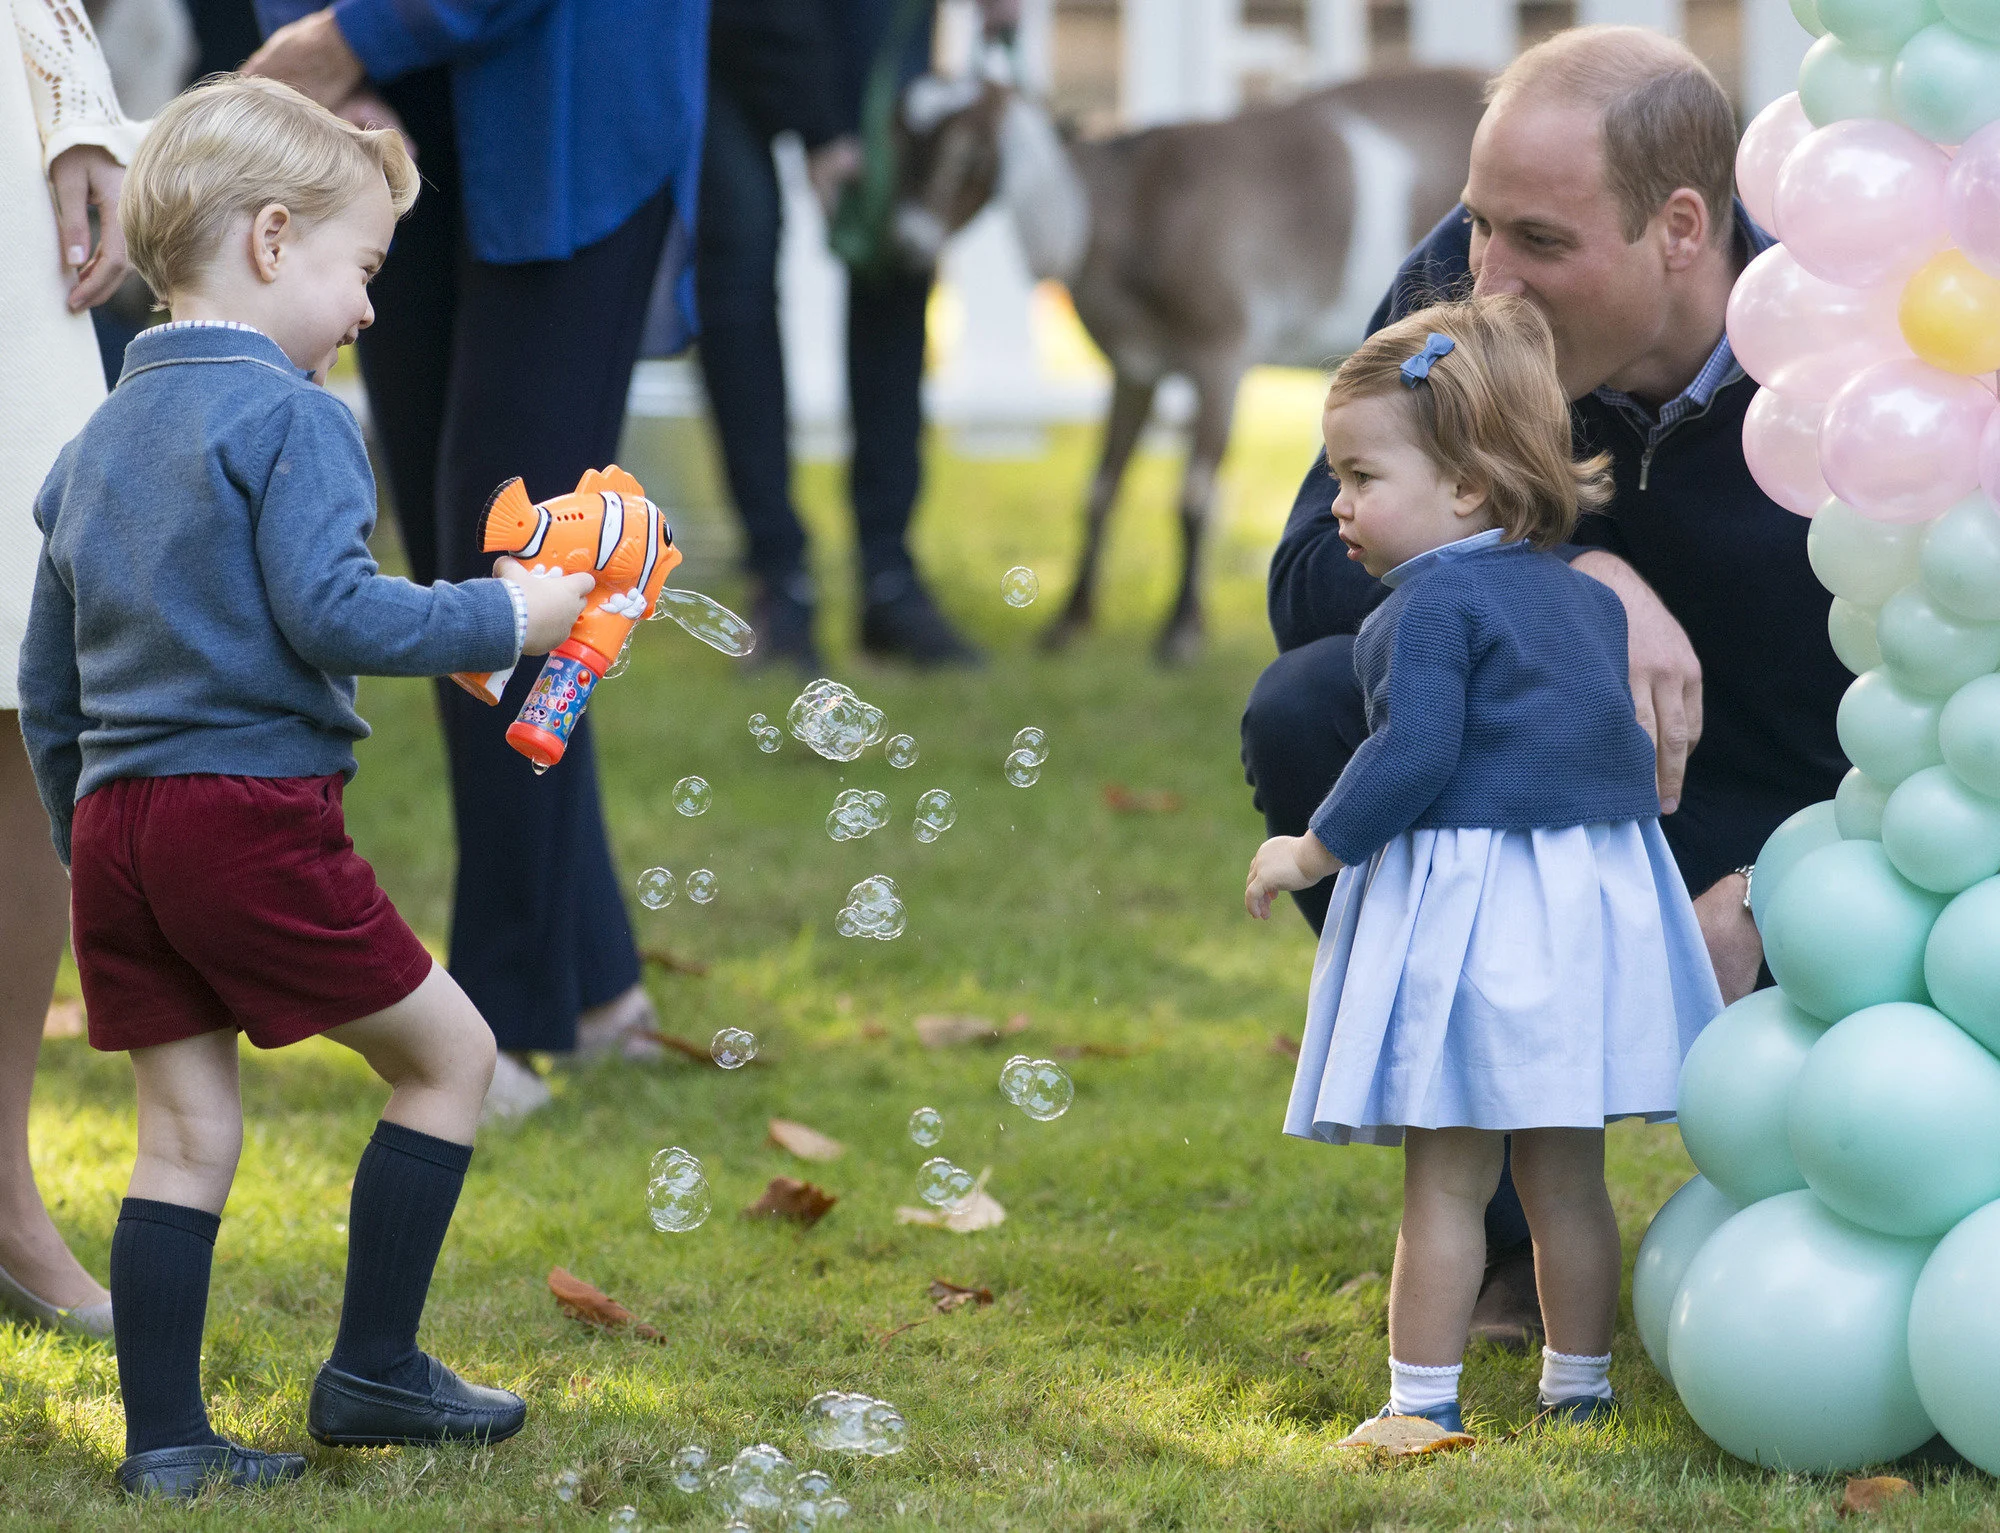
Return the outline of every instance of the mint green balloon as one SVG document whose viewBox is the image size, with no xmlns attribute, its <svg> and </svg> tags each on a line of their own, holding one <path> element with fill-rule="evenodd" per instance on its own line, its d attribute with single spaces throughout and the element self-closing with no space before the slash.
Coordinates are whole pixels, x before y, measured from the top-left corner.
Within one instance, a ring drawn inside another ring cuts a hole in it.
<svg viewBox="0 0 2000 1533">
<path fill-rule="evenodd" d="M 1793 1082 L 1827 1026 L 1795 1005 L 1776 987 L 1756 991 L 1728 1007 L 1703 1029 L 1684 1058 L 1678 1087 L 1677 1114 L 1683 1142 L 1699 1170 L 1723 1195 L 1741 1206 L 1808 1185 L 1790 1146 L 1788 1114 Z"/>
<path fill-rule="evenodd" d="M 1920 694 L 1899 685 L 1885 668 L 1865 673 L 1849 686 L 1839 706 L 1836 719 L 1839 742 L 1850 763 L 1889 788 L 1921 769 L 1943 762 L 1938 740 L 1938 723 L 1943 705 L 1942 699 Z"/>
<path fill-rule="evenodd" d="M 1892 54 L 1923 28 L 1939 21 L 1941 14 L 1937 0 L 1818 0 L 1818 17 L 1825 30 L 1853 48 L 1874 54 Z"/>
<path fill-rule="evenodd" d="M 1961 144 L 1980 127 L 2000 117 L 2000 44 L 1977 39 L 1941 22 L 1913 36 L 1897 56 L 1889 81 L 1895 118 L 1913 130 L 1944 146 Z"/>
<path fill-rule="evenodd" d="M 1990 42 L 2000 42 L 2000 0 L 1940 0 L 1940 8 L 1944 19 L 1969 36 Z"/>
<path fill-rule="evenodd" d="M 1808 524 L 1807 557 L 1818 580 L 1835 595 L 1867 609 L 1879 608 L 1889 597 L 1918 578 L 1924 529 L 1919 525 L 1884 523 L 1867 518 L 1838 498 L 1828 498 Z"/>
<path fill-rule="evenodd" d="M 2000 662 L 2000 625 L 1965 622 L 1933 603 L 1923 584 L 1913 584 L 1894 594 L 1879 611 L 1876 621 L 1876 636 L 1886 670 L 1898 684 L 1911 691 L 1942 698 L 1979 676 L 1991 673 Z"/>
<path fill-rule="evenodd" d="M 1753 1463 L 1796 1471 L 1837 1471 L 1890 1460 L 1921 1446 L 1934 1433 L 1911 1374 L 1907 1332 L 1911 1298 L 1932 1242 L 1883 1236 L 1840 1219 L 1807 1190 L 1763 1200 L 1730 1218 L 1701 1246 L 1685 1272 L 1671 1312 L 1668 1348 L 1672 1380 L 1695 1423 L 1729 1453 Z"/>
<path fill-rule="evenodd" d="M 1816 127 L 1851 118 L 1889 118 L 1893 114 L 1889 80 L 1894 57 L 1873 55 L 1849 48 L 1838 39 L 1827 34 L 1809 48 L 1802 63 L 1798 79 L 1799 102 L 1809 121 Z"/>
<path fill-rule="evenodd" d="M 1989 796 L 2000 797 L 2000 676 L 1983 676 L 1968 683 L 1949 698 L 1941 711 L 1937 732 L 1944 763 L 1968 786 Z"/>
<path fill-rule="evenodd" d="M 1953 899 L 1939 916 L 1928 939 L 1925 954 L 1926 985 L 1934 1005 L 1980 1043 L 1993 1050 L 2000 1050 L 2000 877 L 1973 886 Z"/>
<path fill-rule="evenodd" d="M 1811 1050 L 1792 1087 L 1789 1120 L 1791 1147 L 1808 1186 L 1835 1214 L 1886 1235 L 1937 1238 L 1979 1206 L 2000 1196 L 2000 1060 L 1931 1006 L 1894 1002 L 1861 1010 L 1830 1027 Z"/>
<path fill-rule="evenodd" d="M 1635 1259 L 1632 1282 L 1632 1301 L 1635 1322 L 1647 1354 L 1658 1370 L 1671 1381 L 1668 1356 L 1668 1336 L 1673 1302 L 1688 1265 L 1709 1236 L 1739 1210 L 1739 1205 L 1715 1188 L 1706 1178 L 1696 1175 L 1673 1194 L 1652 1219 Z"/>
<path fill-rule="evenodd" d="M 1990 498 L 1977 492 L 1951 507 L 1925 530 L 1918 555 L 1923 587 L 1938 607 L 1968 622 L 2000 622 L 2000 519 Z"/>
<path fill-rule="evenodd" d="M 1758 855 L 1751 879 L 1750 897 L 1753 917 L 1759 920 L 1783 880 L 1802 857 L 1813 851 L 1842 839 L 1836 820 L 1835 804 L 1830 800 L 1810 805 L 1787 818 L 1767 838 Z"/>
<path fill-rule="evenodd" d="M 2000 1204 L 1988 1204 L 1961 1221 L 1940 1241 L 1923 1268 L 1912 1296 L 1908 1329 L 1910 1365 L 1920 1402 L 1946 1441 L 1988 1474 L 2000 1473 L 2000 1357 L 2000 1306 L 1994 1303 L 1994 1273 L 2000 1270 Z"/>
<path fill-rule="evenodd" d="M 1882 846 L 1875 841 L 1845 840 L 1810 853 L 1795 865 L 1768 906 L 1762 928 L 1767 965 L 1793 1002 L 1818 1019 L 1833 1021 L 1865 1007 L 1891 1001 L 1925 1000 L 1923 957 L 1926 938 L 1945 900 L 1908 882 L 1895 870 Z"/>
<path fill-rule="evenodd" d="M 1878 638 L 1875 612 L 1837 596 L 1830 604 L 1827 623 L 1829 639 L 1836 656 L 1847 670 L 1857 676 L 1884 665 Z"/>
<path fill-rule="evenodd" d="M 1835 801 L 1836 824 L 1844 839 L 1880 840 L 1883 815 L 1890 790 L 1868 777 L 1858 769 L 1851 769 L 1843 778 L 1837 789 Z"/>
<path fill-rule="evenodd" d="M 1890 793 L 1882 818 L 1880 841 L 1896 869 L 1919 888 L 1952 895 L 2000 872 L 2000 803 L 1969 790 L 1947 767 L 1938 766 L 1913 774 Z"/>
<path fill-rule="evenodd" d="M 1790 8 L 1795 18 L 1801 26 L 1816 37 L 1824 35 L 1826 29 L 1818 17 L 1818 0 L 1790 0 Z"/>
</svg>

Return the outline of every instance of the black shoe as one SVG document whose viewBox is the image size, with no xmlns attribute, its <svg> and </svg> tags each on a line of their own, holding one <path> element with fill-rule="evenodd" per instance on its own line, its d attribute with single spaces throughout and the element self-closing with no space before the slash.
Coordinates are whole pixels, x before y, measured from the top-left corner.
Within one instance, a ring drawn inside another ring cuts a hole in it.
<svg viewBox="0 0 2000 1533">
<path fill-rule="evenodd" d="M 436 1358 L 425 1355 L 430 1377 L 427 1390 L 405 1390 L 359 1378 L 326 1364 L 320 1369 L 309 1400 L 308 1432 L 319 1443 L 340 1446 L 408 1445 L 463 1440 L 498 1442 L 514 1435 L 524 1426 L 526 1404 L 512 1392 L 466 1384 Z"/>
<path fill-rule="evenodd" d="M 128 1495 L 192 1499 L 213 1481 L 243 1488 L 258 1488 L 301 1478 L 307 1461 L 299 1454 L 261 1452 L 225 1440 L 214 1444 L 154 1449 L 125 1458 L 117 1470 L 118 1483 Z"/>
<path fill-rule="evenodd" d="M 920 667 L 978 668 L 986 662 L 983 652 L 955 631 L 914 575 L 898 574 L 871 578 L 862 618 L 861 644 L 864 651 L 879 658 L 901 659 Z"/>
<path fill-rule="evenodd" d="M 761 582 L 753 601 L 751 619 L 757 642 L 751 658 L 753 668 L 763 670 L 789 665 L 807 677 L 822 675 L 825 668 L 813 638 L 814 610 L 811 579 L 802 573 L 783 582 Z"/>
<path fill-rule="evenodd" d="M 1532 1243 L 1524 1241 L 1515 1247 L 1497 1254 L 1488 1264 L 1481 1290 L 1470 1318 L 1470 1337 L 1487 1341 L 1508 1351 L 1524 1353 L 1543 1336 L 1544 1330 L 1535 1277 Z"/>
</svg>

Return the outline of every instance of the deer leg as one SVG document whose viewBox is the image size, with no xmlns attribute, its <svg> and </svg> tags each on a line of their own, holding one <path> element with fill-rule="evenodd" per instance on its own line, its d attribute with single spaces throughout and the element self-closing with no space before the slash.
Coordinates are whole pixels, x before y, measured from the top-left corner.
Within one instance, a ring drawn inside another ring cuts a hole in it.
<svg viewBox="0 0 2000 1533">
<path fill-rule="evenodd" d="M 1173 612 L 1157 643 L 1156 656 L 1163 665 L 1191 662 L 1202 649 L 1204 630 L 1201 596 L 1202 561 L 1213 508 L 1219 464 L 1227 446 L 1240 370 L 1196 376 L 1197 406 L 1190 433 L 1189 451 L 1180 498 L 1180 517 L 1183 542 L 1183 570 L 1181 587 Z"/>
<path fill-rule="evenodd" d="M 1151 412 L 1157 382 L 1134 380 L 1121 372 L 1115 378 L 1099 464 L 1093 478 L 1087 504 L 1084 542 L 1072 590 L 1061 617 L 1042 634 L 1044 648 L 1059 649 L 1090 626 L 1094 615 L 1094 589 L 1106 525 L 1131 456 Z"/>
</svg>

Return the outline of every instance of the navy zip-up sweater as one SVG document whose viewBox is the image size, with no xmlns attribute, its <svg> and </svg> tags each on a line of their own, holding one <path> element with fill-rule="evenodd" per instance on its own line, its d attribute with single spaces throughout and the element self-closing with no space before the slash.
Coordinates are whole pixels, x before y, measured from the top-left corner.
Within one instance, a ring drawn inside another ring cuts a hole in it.
<svg viewBox="0 0 2000 1533">
<path fill-rule="evenodd" d="M 1742 423 L 1757 385 L 1742 375 L 1716 389 L 1708 409 L 1673 426 L 1649 456 L 1637 430 L 1617 409 L 1592 395 L 1571 404 L 1572 424 L 1579 453 L 1609 452 L 1616 493 L 1607 511 L 1582 518 L 1575 543 L 1618 553 L 1649 583 L 1687 633 L 1703 671 L 1703 733 L 1688 763 L 1680 810 L 1661 821 L 1691 891 L 1698 893 L 1734 866 L 1754 859 L 1768 831 L 1796 809 L 1831 796 L 1847 766 L 1834 732 L 1837 706 L 1850 678 L 1832 652 L 1825 625 L 1831 596 L 1813 576 L 1805 553 L 1809 522 L 1770 501 L 1750 477 L 1741 448 Z M 1338 487 L 1321 458 L 1307 474 L 1269 570 L 1269 615 L 1281 651 L 1337 634 L 1355 634 L 1387 589 L 1346 557 L 1330 508 Z M 1462 207 L 1442 221 L 1409 258 L 1370 325 L 1371 331 L 1439 296 L 1467 289 L 1470 227 Z M 1771 243 L 1737 205 L 1737 225 L 1749 255 Z"/>
</svg>

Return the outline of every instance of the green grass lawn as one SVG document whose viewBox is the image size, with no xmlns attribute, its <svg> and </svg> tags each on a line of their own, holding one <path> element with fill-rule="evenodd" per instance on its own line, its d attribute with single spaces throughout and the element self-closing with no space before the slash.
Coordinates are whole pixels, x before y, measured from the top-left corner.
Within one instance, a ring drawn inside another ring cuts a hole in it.
<svg viewBox="0 0 2000 1533">
<path fill-rule="evenodd" d="M 1464 1391 L 1480 1449 L 1392 1470 L 1357 1465 L 1330 1445 L 1386 1395 L 1385 1304 L 1401 1169 L 1395 1152 L 1305 1145 L 1278 1133 L 1292 1068 L 1270 1045 L 1300 1027 L 1312 946 L 1295 915 L 1253 924 L 1239 907 L 1243 867 L 1261 832 L 1237 764 L 1237 714 L 1271 644 L 1262 619 L 1262 567 L 1312 443 L 1312 391 L 1269 381 L 1251 393 L 1227 471 L 1207 659 L 1168 675 L 1145 658 L 1173 576 L 1170 457 L 1140 460 L 1110 554 L 1105 632 L 1060 659 L 1031 646 L 1064 590 L 1091 436 L 1066 429 L 1037 462 L 983 461 L 935 444 L 919 539 L 950 607 L 995 653 L 982 675 L 923 678 L 862 667 L 836 645 L 833 669 L 920 742 L 914 769 L 821 761 L 789 738 L 775 757 L 753 748 L 747 715 L 781 716 L 797 682 L 743 674 L 664 623 L 642 628 L 629 671 L 594 702 L 611 833 L 628 880 L 649 863 L 717 871 L 718 900 L 634 913 L 642 945 L 710 965 L 706 978 L 648 967 L 665 1027 L 697 1040 L 728 1024 L 757 1033 L 764 1063 L 732 1074 L 686 1062 L 557 1072 L 551 1110 L 483 1136 L 427 1311 L 425 1342 L 474 1379 L 519 1389 L 531 1406 L 526 1432 L 492 1451 L 318 1451 L 302 1485 L 180 1509 L 124 1506 L 110 1485 L 123 1429 L 110 1349 L 0 1325 L 0 1523 L 7 1527 L 597 1528 L 628 1503 L 647 1526 L 720 1528 L 721 1508 L 672 1488 L 668 1460 L 689 1441 L 718 1454 L 763 1440 L 833 1474 L 863 1528 L 1831 1527 L 1839 1480 L 1762 1473 L 1726 1459 L 1694 1429 L 1622 1321 L 1614 1377 L 1630 1409 L 1613 1431 L 1506 1440 L 1532 1411 L 1535 1365 L 1489 1349 L 1470 1356 Z M 305 1396 L 337 1323 L 348 1182 L 384 1092 L 336 1046 L 315 1043 L 245 1059 L 249 1141 L 217 1253 L 205 1366 L 217 1426 L 259 1446 L 306 1449 Z M 425 938 L 444 932 L 452 844 L 428 691 L 419 684 L 368 681 L 361 696 L 376 729 L 347 800 L 351 830 Z M 36 1168 L 59 1221 L 101 1274 L 133 1143 L 129 1069 L 71 1038 L 47 1045 L 34 1122 Z M 1029 1018 L 1020 1049 L 1070 1053 L 1077 1096 L 1066 1117 L 1036 1124 L 1004 1102 L 994 1082 L 1008 1047 L 925 1051 L 911 1023 L 928 1011 Z M 1007 1222 L 972 1236 L 896 1224 L 922 1158 L 904 1123 L 924 1103 L 946 1117 L 940 1152 L 990 1177 Z M 737 600 L 711 481 L 685 434 L 658 428 L 628 443 L 627 461 L 683 502 L 689 583 Z M 807 1447 L 800 1407 L 825 1388 L 860 1389 L 896 1402 L 910 1422 L 907 1451 L 877 1462 L 834 1460 Z M 1611 1134 L 1614 1195 L 1631 1252 L 1653 1210 L 1690 1171 L 1673 1130 L 1624 1127 Z M 715 1213 L 692 1234 L 656 1234 L 644 1215 L 647 1158 L 672 1143 L 703 1159 Z M 1990 1481 L 1969 1474 L 1929 1481 L 1885 1520 L 1896 1527 L 2000 1525 Z M 664 1334 L 664 1345 L 588 1330 L 559 1313 L 544 1284 L 556 1264 L 607 1290 Z M 850 884 L 876 871 L 896 877 L 910 914 L 900 941 L 841 940 L 832 922 Z M 848 621 L 838 475 L 818 466 L 803 473 L 836 632 Z M 809 1176 L 841 1199 L 815 1228 L 747 1222 L 737 1213 L 779 1174 Z M 821 824 L 841 785 L 882 787 L 897 818 L 869 839 L 835 845 Z M 847 1144 L 844 1159 L 810 1167 L 765 1142 L 771 1116 L 802 1120 Z M 1032 722 L 1051 738 L 1040 784 L 1010 788 L 999 767 L 1014 730 Z M 911 838 L 909 807 L 931 785 L 953 791 L 961 817 L 935 846 Z M 925 1290 L 934 1277 L 993 1289 L 993 1306 L 933 1317 Z M 1178 813 L 1114 815 L 1102 796 L 1108 783 L 1180 795 Z M 1000 572 L 1019 561 L 1041 570 L 1043 600 L 1024 612 L 1001 605 Z M 670 786 L 691 772 L 714 784 L 714 809 L 697 820 L 672 813 Z M 570 1469 L 582 1493 L 565 1505 L 552 1487 Z"/>
</svg>

